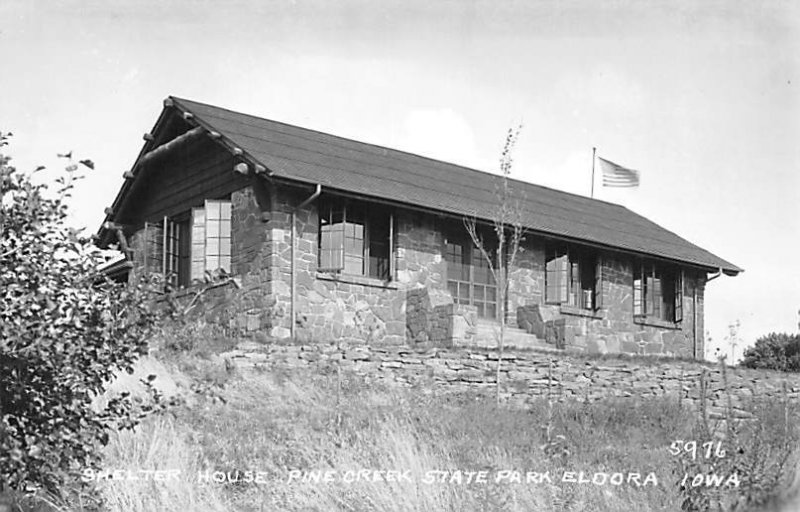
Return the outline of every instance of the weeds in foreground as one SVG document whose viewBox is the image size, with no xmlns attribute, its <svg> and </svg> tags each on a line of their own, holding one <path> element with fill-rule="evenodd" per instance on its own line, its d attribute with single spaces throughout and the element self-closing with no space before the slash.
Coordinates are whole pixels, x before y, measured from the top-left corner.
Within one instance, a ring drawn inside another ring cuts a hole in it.
<svg viewBox="0 0 800 512">
<path fill-rule="evenodd" d="M 724 358 L 719 361 L 723 378 L 723 392 L 726 396 L 723 419 L 713 424 L 709 422 L 708 388 L 705 371 L 700 376 L 701 405 L 688 442 L 674 447 L 680 452 L 674 460 L 674 472 L 678 480 L 678 488 L 682 498 L 681 511 L 732 511 L 775 510 L 779 504 L 787 499 L 800 461 L 797 448 L 800 443 L 800 428 L 795 420 L 800 412 L 796 404 L 790 404 L 784 383 L 783 398 L 780 403 L 757 401 L 754 396 L 743 407 L 746 414 L 734 415 Z"/>
<path fill-rule="evenodd" d="M 178 360 L 187 357 L 195 357 L 203 359 L 208 359 L 215 355 L 229 351 L 235 348 L 237 341 L 227 330 L 218 325 L 201 320 L 195 321 L 187 321 L 181 316 L 161 326 L 157 334 L 151 342 L 151 347 L 160 351 L 163 358 L 170 360 Z"/>
<path fill-rule="evenodd" d="M 469 393 L 439 395 L 366 381 L 352 373 L 318 375 L 301 369 L 290 374 L 255 373 L 247 379 L 231 379 L 224 386 L 225 403 L 201 397 L 174 418 L 155 418 L 135 432 L 117 435 L 106 451 L 105 468 L 179 470 L 184 477 L 172 483 L 105 481 L 98 484 L 110 510 L 321 510 L 328 511 L 347 510 L 495 510 L 622 511 L 679 510 L 686 497 L 679 491 L 674 471 L 677 460 L 666 450 L 674 439 L 703 439 L 693 425 L 703 425 L 695 411 L 680 407 L 674 396 L 662 399 L 617 399 L 593 403 L 537 401 L 524 411 L 498 407 L 491 398 Z M 776 445 L 785 425 L 778 418 L 796 421 L 799 412 L 790 407 L 786 412 L 775 409 L 752 409 L 756 420 L 741 426 L 755 429 L 740 438 L 742 446 L 753 451 Z M 585 476 L 623 474 L 657 474 L 657 485 L 575 483 L 562 481 L 567 472 L 583 472 Z M 266 483 L 245 482 L 247 471 L 260 473 Z M 220 481 L 198 481 L 200 474 L 219 474 Z M 774 455 L 764 455 L 762 468 L 774 468 Z M 387 480 L 386 470 L 396 471 L 407 476 Z M 770 490 L 778 494 L 785 477 Z M 772 486 L 771 480 L 760 480 L 762 486 Z M 327 470 L 332 476 L 329 482 L 322 478 Z"/>
</svg>

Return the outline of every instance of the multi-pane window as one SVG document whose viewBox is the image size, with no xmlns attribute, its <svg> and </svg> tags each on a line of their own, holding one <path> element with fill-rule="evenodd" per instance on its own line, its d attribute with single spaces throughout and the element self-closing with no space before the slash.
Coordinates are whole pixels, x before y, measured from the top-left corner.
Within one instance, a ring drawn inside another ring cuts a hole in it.
<svg viewBox="0 0 800 512">
<path fill-rule="evenodd" d="M 393 221 L 393 217 L 387 212 L 382 213 L 384 214 L 379 214 L 377 220 L 369 222 L 368 250 L 367 252 L 369 275 L 372 277 L 384 280 L 388 280 L 391 274 L 390 261 L 390 255 L 392 252 L 392 244 L 391 240 L 392 234 L 390 226 Z"/>
<path fill-rule="evenodd" d="M 203 208 L 192 208 L 192 217 L 191 272 L 191 279 L 203 279 L 206 272 L 215 273 L 221 270 L 229 274 L 231 273 L 231 201 L 207 200 Z"/>
<path fill-rule="evenodd" d="M 319 245 L 319 269 L 325 271 L 329 270 L 336 271 L 342 271 L 344 268 L 344 238 L 345 224 L 344 209 L 339 209 L 332 208 L 320 212 Z"/>
<path fill-rule="evenodd" d="M 204 206 L 176 216 L 170 217 L 165 216 L 158 225 L 146 223 L 144 228 L 146 244 L 144 255 L 146 271 L 160 271 L 165 277 L 166 282 L 175 287 L 187 286 L 196 280 L 203 280 L 208 272 L 212 274 L 221 270 L 231 274 L 231 202 L 222 200 L 208 200 Z"/>
<path fill-rule="evenodd" d="M 456 304 L 470 304 L 470 299 L 471 293 L 470 289 L 471 283 L 471 278 L 468 255 L 469 253 L 468 248 L 461 244 L 448 241 L 445 247 L 445 259 L 447 263 L 448 284 L 448 288 Z"/>
<path fill-rule="evenodd" d="M 447 267 L 448 289 L 452 296 L 454 303 L 475 306 L 479 317 L 495 319 L 497 315 L 497 287 L 489 265 L 482 253 L 472 242 L 463 237 L 453 237 L 446 241 L 444 250 Z"/>
<path fill-rule="evenodd" d="M 364 203 L 353 201 L 348 202 L 331 199 L 322 203 L 320 208 L 318 242 L 318 270 L 325 272 L 334 272 L 352 275 L 361 275 L 386 280 L 390 278 L 391 228 L 391 214 L 379 206 L 369 207 Z"/>
<path fill-rule="evenodd" d="M 546 253 L 546 287 L 545 294 L 547 303 L 573 306 L 581 309 L 594 310 L 601 308 L 602 290 L 601 274 L 599 266 L 599 259 L 596 253 L 588 249 L 565 245 L 547 246 Z"/>
<path fill-rule="evenodd" d="M 188 236 L 188 222 L 185 220 L 175 220 L 165 217 L 161 229 L 162 237 L 161 250 L 162 254 L 161 269 L 167 283 L 173 286 L 185 286 L 188 282 L 187 270 L 188 255 L 186 251 L 186 244 Z"/>
<path fill-rule="evenodd" d="M 671 266 L 645 261 L 639 261 L 634 263 L 633 297 L 634 315 L 641 318 L 652 318 L 672 322 L 678 322 L 682 321 L 683 284 L 681 271 Z"/>
</svg>

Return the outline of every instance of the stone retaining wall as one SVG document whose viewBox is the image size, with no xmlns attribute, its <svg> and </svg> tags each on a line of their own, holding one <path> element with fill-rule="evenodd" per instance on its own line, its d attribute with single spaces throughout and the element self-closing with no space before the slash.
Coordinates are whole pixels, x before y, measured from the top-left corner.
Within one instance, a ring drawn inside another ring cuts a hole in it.
<svg viewBox="0 0 800 512">
<path fill-rule="evenodd" d="M 527 352 L 516 351 L 503 354 L 504 364 L 501 369 L 502 398 L 513 405 L 524 407 L 530 401 L 550 396 L 558 400 L 573 399 L 595 401 L 610 397 L 644 397 L 671 396 L 687 405 L 700 406 L 701 380 L 706 381 L 706 396 L 710 418 L 721 418 L 727 405 L 727 398 L 722 374 L 718 366 L 679 361 L 650 363 L 619 359 L 589 359 L 563 353 Z M 427 384 L 435 391 L 494 390 L 497 356 L 496 352 L 473 349 L 434 348 L 422 350 L 400 347 L 371 347 L 363 345 L 343 348 L 327 345 L 287 346 L 263 345 L 230 352 L 224 355 L 245 370 L 256 367 L 285 369 L 308 368 L 318 373 L 336 365 L 371 379 L 399 383 L 404 385 Z M 743 407 L 750 396 L 797 402 L 800 398 L 800 375 L 769 371 L 727 368 L 726 372 L 734 416 L 747 417 Z"/>
</svg>

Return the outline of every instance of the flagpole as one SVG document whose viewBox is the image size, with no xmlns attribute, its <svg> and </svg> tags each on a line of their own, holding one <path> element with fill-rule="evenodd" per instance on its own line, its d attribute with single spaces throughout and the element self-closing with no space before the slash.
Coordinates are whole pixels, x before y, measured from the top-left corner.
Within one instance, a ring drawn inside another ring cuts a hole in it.
<svg viewBox="0 0 800 512">
<path fill-rule="evenodd" d="M 592 172 L 591 193 L 591 198 L 593 198 L 594 187 L 595 177 L 595 171 L 596 151 L 596 147 L 593 147 L 592 168 Z"/>
</svg>

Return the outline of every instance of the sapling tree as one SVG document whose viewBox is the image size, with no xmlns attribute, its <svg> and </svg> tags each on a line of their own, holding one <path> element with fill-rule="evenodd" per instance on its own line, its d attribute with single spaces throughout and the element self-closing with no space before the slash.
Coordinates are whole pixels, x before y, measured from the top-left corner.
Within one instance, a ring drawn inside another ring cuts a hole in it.
<svg viewBox="0 0 800 512">
<path fill-rule="evenodd" d="M 518 255 L 522 249 L 520 245 L 525 232 L 522 220 L 522 198 L 516 195 L 510 184 L 510 176 L 513 165 L 512 153 L 522 126 L 508 130 L 500 160 L 501 175 L 495 189 L 495 204 L 490 221 L 496 244 L 494 245 L 484 239 L 476 218 L 464 217 L 464 225 L 473 243 L 486 261 L 497 288 L 499 331 L 497 335 L 498 357 L 496 368 L 496 400 L 499 404 L 501 386 L 500 381 L 507 320 L 507 295 L 510 283 L 509 268 L 514 267 Z"/>
<path fill-rule="evenodd" d="M 10 165 L 10 157 L 0 154 L 0 491 L 42 489 L 58 492 L 70 478 L 81 470 L 99 463 L 99 446 L 107 442 L 110 428 L 131 427 L 136 422 L 131 401 L 124 396 L 111 399 L 105 408 L 92 405 L 93 399 L 102 393 L 116 371 L 130 370 L 138 355 L 146 351 L 146 341 L 157 316 L 142 287 L 113 284 L 99 275 L 97 269 L 102 258 L 88 237 L 66 225 L 69 194 L 78 176 L 78 167 L 69 154 L 65 173 L 56 180 L 56 189 L 35 182 L 32 174 L 20 172 Z M 10 135 L 0 133 L 0 153 L 7 147 Z M 85 160 L 79 162 L 90 169 L 95 164 Z"/>
</svg>

